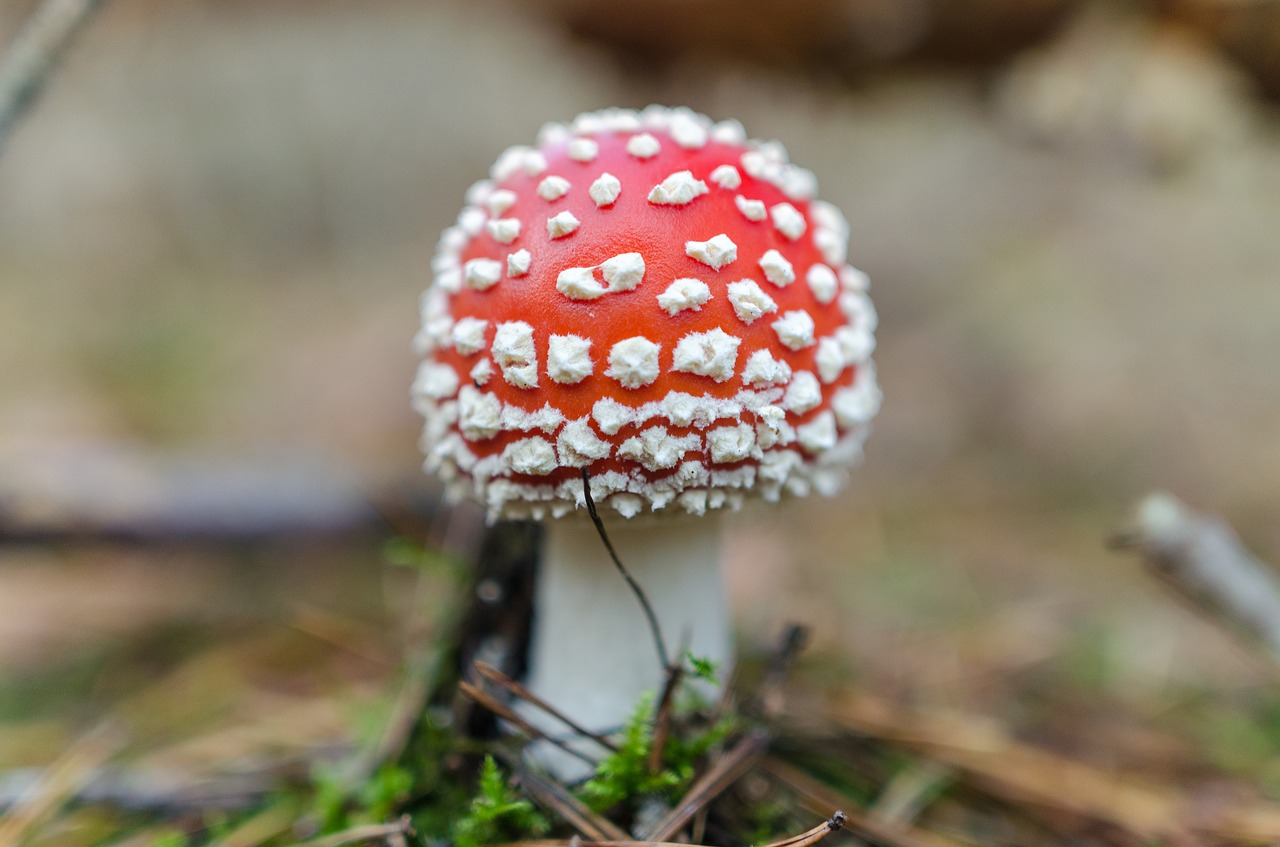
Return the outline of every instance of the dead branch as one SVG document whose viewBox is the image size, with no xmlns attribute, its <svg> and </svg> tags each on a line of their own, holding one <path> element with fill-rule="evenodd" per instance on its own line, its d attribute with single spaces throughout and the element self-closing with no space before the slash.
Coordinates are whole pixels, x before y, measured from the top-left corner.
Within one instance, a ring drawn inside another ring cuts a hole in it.
<svg viewBox="0 0 1280 847">
<path fill-rule="evenodd" d="M 597 763 L 594 759 L 574 747 L 562 739 L 550 735 L 530 723 L 508 706 L 486 691 L 464 680 L 458 683 L 458 692 L 491 712 L 519 733 L 529 739 L 551 743 L 568 754 L 580 759 L 590 767 L 594 768 Z"/>
<path fill-rule="evenodd" d="M 608 820 L 594 812 L 558 783 L 541 777 L 529 771 L 517 757 L 500 752 L 498 756 L 515 774 L 522 787 L 534 801 L 555 814 L 585 838 L 608 842 L 625 842 L 629 840 L 628 834 Z"/>
<path fill-rule="evenodd" d="M 1246 549 L 1231 527 L 1219 518 L 1195 513 L 1169 494 L 1151 494 L 1139 506 L 1132 526 L 1111 539 L 1114 548 L 1138 550 L 1153 573 L 1215 623 L 1260 649 L 1274 662 L 1280 665 L 1280 583 L 1274 571 Z"/>
<path fill-rule="evenodd" d="M 51 73 L 65 53 L 76 34 L 96 9 L 102 4 L 102 0 L 44 0 L 29 17 L 0 57 L 0 151 L 17 120 L 35 100 Z"/>
<path fill-rule="evenodd" d="M 617 745 L 606 737 L 588 730 L 534 694 L 525 687 L 485 662 L 477 661 L 473 666 L 477 673 L 486 680 L 496 685 L 511 695 L 532 705 L 580 735 L 594 741 L 610 751 L 617 751 Z"/>
<path fill-rule="evenodd" d="M 691 786 L 684 796 L 667 815 L 642 836 L 657 841 L 665 841 L 677 833 L 700 811 L 744 774 L 764 753 L 771 739 L 769 733 L 756 730 L 723 754 L 713 766 Z"/>
</svg>

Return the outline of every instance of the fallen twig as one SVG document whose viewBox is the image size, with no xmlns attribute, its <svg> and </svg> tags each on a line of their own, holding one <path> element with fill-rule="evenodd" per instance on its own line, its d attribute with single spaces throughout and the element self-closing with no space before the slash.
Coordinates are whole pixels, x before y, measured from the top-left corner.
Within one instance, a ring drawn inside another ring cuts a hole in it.
<svg viewBox="0 0 1280 847">
<path fill-rule="evenodd" d="M 559 784 L 541 777 L 529 771 L 517 757 L 499 752 L 498 755 L 517 777 L 525 791 L 538 803 L 555 814 L 572 827 L 583 837 L 604 841 L 623 842 L 628 840 L 628 833 L 594 812 Z"/>
<path fill-rule="evenodd" d="M 592 740 L 611 751 L 617 751 L 617 745 L 606 737 L 588 730 L 533 693 L 527 688 L 492 666 L 484 662 L 476 661 L 474 665 L 475 670 L 486 680 L 498 686 L 512 695 L 531 704 L 578 734 Z"/>
<path fill-rule="evenodd" d="M 673 714 L 674 693 L 684 675 L 684 667 L 678 663 L 668 667 L 665 681 L 658 704 L 655 720 L 653 738 L 647 765 L 650 772 L 656 772 L 661 769 L 662 759 L 672 724 Z"/>
<path fill-rule="evenodd" d="M 1154 574 L 1206 616 L 1235 635 L 1259 647 L 1274 662 L 1280 665 L 1280 583 L 1274 571 L 1246 549 L 1231 527 L 1219 518 L 1198 514 L 1167 493 L 1149 495 L 1138 507 L 1134 524 L 1111 539 L 1112 547 L 1138 550 Z"/>
<path fill-rule="evenodd" d="M 643 837 L 663 842 L 675 835 L 696 814 L 743 775 L 764 753 L 771 739 L 769 732 L 760 730 L 750 734 L 724 753 L 706 773 L 695 782 L 670 812 L 647 832 L 642 833 Z"/>
<path fill-rule="evenodd" d="M 51 72 L 66 51 L 76 33 L 101 4 L 103 0 L 44 0 L 34 11 L 0 57 L 0 151 L 17 120 L 36 98 Z"/>
<path fill-rule="evenodd" d="M 491 712 L 507 723 L 513 728 L 530 739 L 549 742 L 569 754 L 581 760 L 593 768 L 597 764 L 592 758 L 561 739 L 550 735 L 530 723 L 509 707 L 487 692 L 471 683 L 464 680 L 458 682 L 459 692 Z"/>
</svg>

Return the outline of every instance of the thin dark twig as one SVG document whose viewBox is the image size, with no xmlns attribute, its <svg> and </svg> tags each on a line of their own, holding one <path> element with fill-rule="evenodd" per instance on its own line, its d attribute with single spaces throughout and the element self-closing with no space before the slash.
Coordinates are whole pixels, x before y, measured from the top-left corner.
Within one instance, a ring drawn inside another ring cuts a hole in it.
<svg viewBox="0 0 1280 847">
<path fill-rule="evenodd" d="M 702 809 L 743 775 L 765 752 L 771 740 L 770 734 L 762 729 L 749 735 L 722 755 L 710 770 L 695 782 L 670 812 L 644 835 L 651 840 L 660 841 L 668 840 L 678 832 Z"/>
<path fill-rule="evenodd" d="M 670 732 L 673 716 L 674 693 L 684 675 L 683 665 L 670 665 L 667 671 L 667 676 L 657 710 L 652 744 L 647 765 L 651 773 L 660 770 L 668 736 Z"/>
<path fill-rule="evenodd" d="M 553 812 L 576 830 L 583 837 L 594 840 L 609 841 L 628 841 L 628 834 L 608 820 L 594 812 L 562 786 L 529 771 L 516 756 L 500 751 L 496 754 L 515 774 L 525 792 L 541 805 Z"/>
<path fill-rule="evenodd" d="M 484 662 L 476 661 L 473 666 L 478 674 L 486 680 L 498 686 L 512 695 L 531 704 L 575 732 L 597 743 L 611 751 L 618 751 L 618 746 L 607 738 L 597 733 L 591 732 L 534 694 L 527 688 L 492 666 Z"/>
<path fill-rule="evenodd" d="M 574 748 L 563 740 L 549 735 L 522 718 L 513 710 L 482 689 L 464 680 L 458 683 L 459 692 L 493 713 L 524 735 L 531 739 L 549 742 L 569 754 L 581 760 L 593 768 L 598 763 L 585 753 Z"/>
<path fill-rule="evenodd" d="M 622 563 L 606 531 L 595 505 L 590 489 L 590 478 L 587 469 L 583 467 L 582 474 L 584 495 L 589 515 L 614 564 L 641 605 L 653 637 L 661 666 L 665 672 L 670 668 L 671 664 L 657 617 L 645 593 Z"/>
</svg>

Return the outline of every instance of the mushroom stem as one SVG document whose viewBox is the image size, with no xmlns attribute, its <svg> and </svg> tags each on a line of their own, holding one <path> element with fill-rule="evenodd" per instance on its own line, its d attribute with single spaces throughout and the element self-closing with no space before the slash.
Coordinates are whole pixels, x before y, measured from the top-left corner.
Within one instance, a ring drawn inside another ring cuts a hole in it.
<svg viewBox="0 0 1280 847">
<path fill-rule="evenodd" d="M 666 676 L 646 617 L 639 602 L 613 564 L 592 522 L 574 516 L 549 523 L 536 590 L 528 688 L 589 730 L 606 733 L 622 725 L 644 693 L 659 690 Z M 708 516 L 700 519 L 660 518 L 605 521 L 606 530 L 620 558 L 648 598 L 676 661 L 684 649 L 719 664 L 722 680 L 732 660 L 732 641 L 720 563 L 721 537 L 718 519 Z M 563 778 L 580 775 L 581 762 L 549 749 L 538 753 L 540 760 Z M 564 727 L 544 725 L 548 732 L 561 733 Z M 581 748 L 592 755 L 600 752 L 592 745 Z"/>
</svg>

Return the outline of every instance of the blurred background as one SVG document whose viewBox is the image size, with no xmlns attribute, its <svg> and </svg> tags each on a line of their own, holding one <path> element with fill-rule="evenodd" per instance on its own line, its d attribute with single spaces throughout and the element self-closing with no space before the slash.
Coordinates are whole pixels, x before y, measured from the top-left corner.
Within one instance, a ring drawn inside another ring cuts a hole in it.
<svg viewBox="0 0 1280 847">
<path fill-rule="evenodd" d="M 990 715 L 1019 734 L 1083 757 L 1201 778 L 1244 777 L 1280 797 L 1280 698 L 1248 654 L 1153 585 L 1138 563 L 1104 548 L 1137 496 L 1160 487 L 1230 519 L 1263 557 L 1280 557 L 1280 4 L 1265 0 L 1169 0 L 1149 3 L 1070 0 L 740 0 L 297 2 L 108 0 L 0 157 L 0 525 L 0 772 L 44 763 L 104 718 L 125 728 L 127 750 L 178 771 L 310 752 L 376 730 L 396 687 L 412 620 L 431 628 L 452 587 L 445 568 L 415 594 L 413 556 L 386 540 L 441 538 L 431 483 L 422 477 L 408 390 L 416 365 L 410 346 L 435 240 L 499 151 L 583 110 L 659 102 L 741 120 L 753 137 L 780 139 L 852 222 L 851 260 L 870 274 L 881 320 L 876 361 L 886 397 L 862 466 L 844 495 L 747 513 L 731 527 L 729 577 L 743 652 L 760 651 L 789 619 L 815 628 L 802 673 L 817 685 L 855 684 L 888 699 Z M 9 38 L 35 3 L 0 3 L 0 40 Z"/>
</svg>

